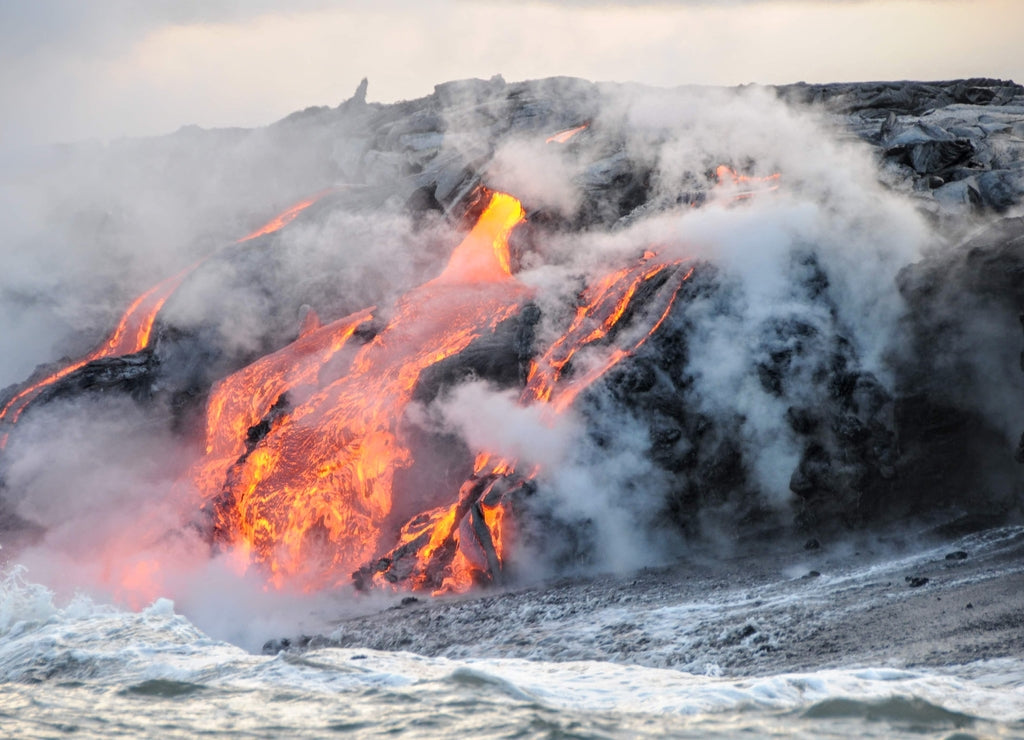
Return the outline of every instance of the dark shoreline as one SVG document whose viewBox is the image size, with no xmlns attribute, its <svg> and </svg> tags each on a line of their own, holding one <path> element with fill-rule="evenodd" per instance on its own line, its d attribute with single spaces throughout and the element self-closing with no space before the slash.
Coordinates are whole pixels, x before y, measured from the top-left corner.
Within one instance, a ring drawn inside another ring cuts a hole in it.
<svg viewBox="0 0 1024 740">
<path fill-rule="evenodd" d="M 529 658 L 554 661 L 593 660 L 738 676 L 753 676 L 854 666 L 906 668 L 955 666 L 983 660 L 1024 657 L 1024 527 L 1003 527 L 943 541 L 901 546 L 895 539 L 837 543 L 809 551 L 795 542 L 769 556 L 753 553 L 726 558 L 693 556 L 670 567 L 643 570 L 632 575 L 567 579 L 520 590 L 461 597 L 411 599 L 396 594 L 394 604 L 377 613 L 338 620 L 331 635 L 268 641 L 263 652 L 334 647 L 396 650 L 454 658 Z"/>
</svg>

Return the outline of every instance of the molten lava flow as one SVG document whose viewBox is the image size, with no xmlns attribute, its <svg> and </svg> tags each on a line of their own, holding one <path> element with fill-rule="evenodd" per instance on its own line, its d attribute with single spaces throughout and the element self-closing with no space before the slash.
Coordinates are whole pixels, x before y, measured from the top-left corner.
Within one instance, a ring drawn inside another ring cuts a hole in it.
<svg viewBox="0 0 1024 740">
<path fill-rule="evenodd" d="M 319 315 L 311 307 L 303 318 L 299 331 L 299 337 L 304 337 L 323 327 Z"/>
<path fill-rule="evenodd" d="M 112 334 L 96 349 L 89 354 L 39 381 L 28 386 L 14 395 L 0 411 L 0 420 L 13 425 L 17 422 L 24 410 L 43 390 L 92 361 L 103 358 L 120 356 L 139 352 L 148 345 L 155 318 L 166 301 L 192 268 L 163 281 L 141 295 L 129 306 Z M 0 436 L 0 450 L 6 446 L 7 433 Z"/>
<path fill-rule="evenodd" d="M 545 141 L 545 143 L 557 143 L 562 144 L 566 143 L 579 133 L 587 129 L 590 125 L 589 122 L 557 133 L 549 137 Z"/>
<path fill-rule="evenodd" d="M 555 397 L 555 392 L 567 366 L 582 348 L 609 335 L 618 325 L 640 288 L 673 266 L 678 265 L 680 261 L 664 262 L 654 260 L 647 251 L 639 264 L 610 273 L 585 291 L 570 326 L 542 357 L 531 364 L 527 382 L 526 397 L 545 402 L 551 402 L 557 411 L 564 411 L 581 392 L 641 345 L 661 324 L 671 307 L 674 295 L 662 315 L 651 328 L 630 349 L 614 349 L 599 363 L 580 376 L 564 383 Z"/>
<path fill-rule="evenodd" d="M 331 192 L 333 189 L 326 189 L 290 207 L 269 221 L 261 227 L 240 239 L 236 243 L 248 241 L 278 231 L 288 225 L 303 211 Z"/>
<path fill-rule="evenodd" d="M 764 177 L 758 177 L 742 175 L 735 170 L 725 165 L 721 165 L 715 170 L 719 186 L 724 187 L 733 200 L 741 200 L 750 198 L 758 193 L 775 191 L 779 188 L 780 172 Z"/>
<path fill-rule="evenodd" d="M 276 418 L 263 438 L 229 471 L 224 489 L 210 502 L 219 538 L 250 552 L 251 558 L 267 568 L 274 586 L 292 581 L 311 589 L 345 582 L 354 568 L 380 551 L 382 530 L 393 508 L 393 475 L 413 462 L 398 428 L 422 370 L 462 351 L 470 342 L 516 312 L 529 291 L 511 276 L 508 242 L 510 231 L 525 218 L 520 203 L 507 194 L 495 193 L 472 230 L 454 251 L 443 273 L 402 297 L 394 315 L 376 337 L 356 353 L 347 372 Z M 215 418 L 219 410 L 211 404 L 211 445 L 219 446 L 222 433 Z M 288 383 L 283 380 L 261 399 L 260 410 Z M 245 387 L 245 380 L 229 378 L 225 386 Z M 296 346 L 282 349 L 281 366 Z M 447 539 L 439 532 L 431 554 Z M 208 480 L 198 479 L 200 490 L 210 491 Z M 250 422 L 256 417 L 252 410 L 239 416 Z M 237 428 L 223 432 L 223 439 L 239 433 Z M 259 377 L 258 371 L 247 369 L 241 373 Z M 438 532 L 445 529 L 438 514 Z"/>
<path fill-rule="evenodd" d="M 397 546 L 383 557 L 357 571 L 355 576 L 358 586 L 372 582 L 381 586 L 402 582 L 413 588 L 431 589 L 434 594 L 465 591 L 478 582 L 493 582 L 501 578 L 509 537 L 510 508 L 515 498 L 539 472 L 536 467 L 525 475 L 515 473 L 516 462 L 481 451 L 474 460 L 473 475 L 461 486 L 458 503 L 419 514 L 403 526 Z M 659 261 L 653 253 L 646 253 L 638 264 L 609 274 L 582 293 L 581 304 L 567 330 L 532 367 L 520 403 L 545 402 L 553 414 L 563 412 L 579 394 L 645 343 L 669 315 L 684 281 L 690 278 L 694 269 L 683 271 L 679 260 Z M 570 361 L 589 345 L 608 340 L 615 332 L 618 346 L 606 351 L 575 377 L 566 377 Z M 645 309 L 657 316 L 651 325 L 621 327 L 633 300 L 642 292 L 646 292 Z"/>
<path fill-rule="evenodd" d="M 211 498 L 219 492 L 229 468 L 246 450 L 246 442 L 252 428 L 265 419 L 286 392 L 304 386 L 314 387 L 321 367 L 343 349 L 357 329 L 372 318 L 372 309 L 367 309 L 327 325 L 302 332 L 296 341 L 279 351 L 266 356 L 214 385 L 208 399 L 205 456 L 190 474 L 205 498 Z"/>
<path fill-rule="evenodd" d="M 504 472 L 476 473 L 460 487 L 458 501 L 450 506 L 443 506 L 418 514 L 401 529 L 397 545 L 387 555 L 353 573 L 357 586 L 364 587 L 371 583 L 385 588 L 400 583 L 408 588 L 430 590 L 434 595 L 464 592 L 477 583 L 493 583 L 500 580 L 504 562 L 507 530 L 506 511 L 515 493 L 527 487 L 528 480 L 513 478 L 511 466 L 503 463 Z"/>
<path fill-rule="evenodd" d="M 84 357 L 19 391 L 0 410 L 0 423 L 15 424 L 28 405 L 45 389 L 91 362 L 102 358 L 123 356 L 141 351 L 149 345 L 153 325 L 159 312 L 165 303 L 187 276 L 206 260 L 201 260 L 192 266 L 152 287 L 133 301 L 123 315 L 113 333 L 96 349 Z M 292 221 L 306 208 L 330 191 L 326 190 L 291 207 L 251 234 L 241 239 L 238 243 L 277 231 Z M 9 434 L 0 432 L 0 450 L 5 449 Z"/>
</svg>

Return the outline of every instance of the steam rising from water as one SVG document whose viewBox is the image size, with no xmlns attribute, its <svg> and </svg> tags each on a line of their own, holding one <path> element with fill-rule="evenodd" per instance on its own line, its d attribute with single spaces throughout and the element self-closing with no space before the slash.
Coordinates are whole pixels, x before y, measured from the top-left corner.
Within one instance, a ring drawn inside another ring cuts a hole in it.
<svg viewBox="0 0 1024 740">
<path fill-rule="evenodd" d="M 892 392 L 893 376 L 887 357 L 903 340 L 898 323 L 905 309 L 894 279 L 900 268 L 920 258 L 923 249 L 936 239 L 912 205 L 880 186 L 867 149 L 839 142 L 820 120 L 795 112 L 761 91 L 696 91 L 670 95 L 626 88 L 609 97 L 592 124 L 592 136 L 578 162 L 528 140 L 514 140 L 498 150 L 493 177 L 501 186 L 517 185 L 524 200 L 542 203 L 560 212 L 572 212 L 584 198 L 579 186 L 594 168 L 619 166 L 605 159 L 595 166 L 584 157 L 610 151 L 652 171 L 653 187 L 647 203 L 669 205 L 719 162 L 752 163 L 755 174 L 782 173 L 780 189 L 737 202 L 734 189 L 720 186 L 702 208 L 677 207 L 646 217 L 640 214 L 624 228 L 561 233 L 539 244 L 519 279 L 537 288 L 544 319 L 537 335 L 551 340 L 577 285 L 594 280 L 617 260 L 655 244 L 662 254 L 714 264 L 724 293 L 713 299 L 695 298 L 685 309 L 691 325 L 687 400 L 693 410 L 715 419 L 738 418 L 737 438 L 764 504 L 789 520 L 794 498 L 788 486 L 802 453 L 784 418 L 790 405 L 818 405 L 823 389 L 811 380 L 826 348 L 795 359 L 789 375 L 799 381 L 778 398 L 765 391 L 755 370 L 771 321 L 803 322 L 827 334 L 837 329 L 852 343 L 862 371 L 874 374 Z M 597 400 L 602 432 L 596 440 L 579 418 L 570 417 L 552 422 L 529 409 L 516 409 L 508 394 L 468 385 L 440 403 L 442 415 L 473 449 L 492 449 L 541 467 L 542 510 L 592 534 L 597 568 L 627 569 L 658 562 L 681 546 L 677 537 L 660 526 L 665 496 L 674 481 L 649 461 L 650 431 L 614 402 Z M 807 277 L 800 258 L 812 255 L 829 280 L 826 296 L 812 299 L 801 284 Z M 536 573 L 536 561 L 520 569 Z M 608 141 L 624 133 L 625 143 Z"/>
<path fill-rule="evenodd" d="M 759 496 L 780 518 L 792 515 L 789 479 L 801 453 L 783 421 L 788 405 L 816 403 L 820 393 L 798 356 L 791 377 L 805 380 L 777 398 L 766 392 L 754 371 L 768 323 L 785 319 L 844 333 L 864 369 L 893 390 L 887 355 L 902 341 L 897 328 L 904 309 L 893 278 L 934 238 L 911 205 L 881 188 L 867 150 L 843 143 L 821 122 L 757 91 L 658 91 L 605 87 L 589 129 L 576 147 L 548 144 L 533 131 L 506 136 L 484 168 L 486 184 L 513 192 L 533 212 L 569 219 L 588 199 L 588 184 L 609 167 L 650 171 L 647 205 L 616 224 L 598 219 L 583 229 L 537 231 L 518 278 L 535 289 L 542 316 L 536 346 L 545 346 L 560 332 L 579 288 L 655 244 L 661 255 L 713 266 L 722 288 L 716 295 L 693 297 L 682 319 L 691 325 L 686 400 L 697 413 L 733 420 Z M 332 183 L 320 144 L 301 148 L 279 128 L 236 136 L 186 131 L 159 141 L 117 143 L 103 152 L 80 147 L 61 154 L 5 202 L 11 236 L 0 256 L 2 314 L 0 380 L 18 381 L 33 364 L 85 348 L 104 332 L 133 293 L 240 236 L 282 205 Z M 54 403 L 27 418 L 6 459 L 4 496 L 18 516 L 46 529 L 41 539 L 18 555 L 36 577 L 68 591 L 81 587 L 138 606 L 161 594 L 173 597 L 186 608 L 215 610 L 224 620 L 215 633 L 259 609 L 296 602 L 295 594 L 265 594 L 229 553 L 214 557 L 194 528 L 196 501 L 176 483 L 198 451 L 130 402 L 93 400 Z M 389 305 L 405 290 L 436 275 L 459 236 L 438 214 L 413 217 L 392 200 L 374 211 L 326 209 L 283 230 L 271 260 L 257 244 L 246 259 L 214 261 L 168 301 L 164 320 L 179 326 L 210 326 L 232 351 L 261 353 L 270 315 L 281 334 L 298 327 L 298 307 L 312 301 L 335 311 L 325 321 L 371 305 Z M 486 449 L 542 468 L 533 509 L 602 544 L 589 553 L 589 567 L 627 569 L 660 561 L 683 546 L 678 536 L 658 523 L 670 479 L 650 460 L 650 431 L 598 388 L 589 402 L 602 412 L 600 440 L 591 433 L 581 410 L 553 419 L 535 407 L 521 407 L 510 394 L 478 382 L 462 385 L 419 412 L 421 424 L 457 433 L 470 449 Z M 723 162 L 758 174 L 782 173 L 779 189 L 737 201 L 729 187 L 716 187 L 703 207 L 693 208 L 683 196 L 710 182 L 708 173 Z M 441 157 L 471 159 L 488 150 L 486 116 L 457 114 L 465 101 L 451 101 Z M 362 134 L 341 132 L 328 164 L 347 165 L 369 146 Z M 800 287 L 810 254 L 829 279 L 826 295 L 811 297 Z M 552 565 L 544 552 L 523 547 L 515 553 L 521 573 L 545 574 Z M 249 277 L 269 273 L 278 292 L 269 296 Z"/>
</svg>

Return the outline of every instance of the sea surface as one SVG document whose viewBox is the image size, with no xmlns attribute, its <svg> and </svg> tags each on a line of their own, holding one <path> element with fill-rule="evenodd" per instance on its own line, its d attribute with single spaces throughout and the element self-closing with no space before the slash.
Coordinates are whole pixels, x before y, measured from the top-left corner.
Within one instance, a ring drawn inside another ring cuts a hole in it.
<svg viewBox="0 0 1024 740">
<path fill-rule="evenodd" d="M 136 612 L 78 596 L 63 604 L 16 566 L 0 581 L 0 737 L 324 737 L 336 734 L 360 737 L 605 738 L 663 737 L 699 738 L 752 737 L 821 738 L 1024 738 L 1024 657 L 1010 657 L 912 669 L 867 665 L 737 676 L 709 662 L 699 672 L 602 660 L 554 660 L 503 656 L 458 658 L 352 647 L 327 647 L 265 655 L 210 637 L 163 598 Z M 665 616 L 638 603 L 631 617 L 638 623 Z M 1024 651 L 1010 646 L 1006 654 L 1020 656 Z"/>
</svg>

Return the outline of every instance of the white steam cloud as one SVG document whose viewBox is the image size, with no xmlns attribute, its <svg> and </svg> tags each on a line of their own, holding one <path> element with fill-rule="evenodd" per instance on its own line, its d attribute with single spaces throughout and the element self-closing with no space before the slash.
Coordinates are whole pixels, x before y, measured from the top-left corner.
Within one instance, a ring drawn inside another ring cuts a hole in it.
<svg viewBox="0 0 1024 740">
<path fill-rule="evenodd" d="M 610 225 L 551 232 L 525 256 L 519 279 L 533 288 L 544 318 L 536 333 L 539 348 L 562 332 L 579 288 L 646 249 L 716 267 L 726 300 L 697 297 L 686 309 L 692 329 L 686 372 L 693 377 L 687 398 L 696 413 L 739 418 L 739 440 L 766 505 L 784 513 L 793 502 L 788 481 L 801 452 L 781 421 L 795 396 L 814 403 L 812 388 L 796 388 L 784 399 L 765 392 L 754 370 L 766 322 L 778 318 L 841 327 L 864 367 L 892 389 L 885 356 L 900 339 L 897 328 L 903 309 L 894 278 L 933 238 L 912 205 L 883 190 L 867 149 L 841 142 L 822 120 L 792 110 L 762 91 L 657 91 L 602 87 L 603 104 L 578 148 L 543 144 L 525 135 L 505 140 L 485 165 L 489 184 L 510 190 L 534 209 L 567 218 L 583 204 L 595 173 L 627 164 L 649 170 L 648 208 Z M 316 157 L 327 150 L 312 145 L 287 159 L 296 138 L 266 132 L 180 135 L 164 140 L 119 144 L 95 153 L 73 150 L 18 193 L 22 204 L 8 211 L 11 238 L 1 255 L 0 302 L 6 319 L 0 347 L 0 384 L 21 379 L 32 365 L 98 340 L 131 294 L 243 235 L 265 216 L 330 183 Z M 19 516 L 46 528 L 41 540 L 22 555 L 33 575 L 73 589 L 87 585 L 119 598 L 114 572 L 137 566 L 139 579 L 157 575 L 160 590 L 230 633 L 239 614 L 273 613 L 294 595 L 267 596 L 219 559 L 211 564 L 209 546 L 187 526 L 196 505 L 174 484 L 196 452 L 133 405 L 59 403 L 29 420 L 11 445 L 5 484 Z M 426 416 L 459 434 L 471 450 L 487 450 L 541 468 L 537 507 L 569 524 L 584 524 L 599 546 L 590 565 L 619 570 L 660 562 L 680 541 L 655 520 L 671 480 L 651 462 L 649 429 L 596 394 L 603 419 L 600 445 L 575 413 L 551 418 L 541 406 L 521 406 L 516 395 L 468 382 L 437 401 Z M 269 304 L 297 306 L 312 293 L 341 313 L 379 304 L 383 312 L 402 292 L 437 273 L 456 236 L 438 214 L 416 220 L 391 201 L 383 212 L 344 208 L 282 232 L 269 273 L 293 295 L 263 296 L 234 262 L 201 272 L 168 305 L 168 318 L 183 326 L 212 322 L 233 350 L 258 352 Z M 781 172 L 779 187 L 737 202 L 723 189 L 697 209 L 677 197 L 707 183 L 719 163 L 761 176 Z M 794 291 L 794 263 L 811 252 L 829 277 L 828 307 Z M 464 118 L 459 131 L 449 129 L 442 155 L 472 161 L 481 147 Z M 336 163 L 352 161 L 344 143 L 331 149 Z M 542 561 L 543 553 L 521 552 L 513 557 Z M 297 326 L 298 311 L 274 320 Z"/>
<path fill-rule="evenodd" d="M 936 237 L 911 203 L 882 188 L 869 147 L 843 143 L 824 121 L 785 106 L 764 91 L 687 90 L 674 92 L 608 88 L 604 106 L 592 123 L 583 158 L 604 151 L 609 156 L 595 164 L 569 152 L 517 139 L 500 149 L 492 167 L 497 183 L 521 185 L 524 196 L 569 213 L 582 199 L 593 168 L 617 166 L 617 156 L 654 170 L 651 201 L 665 208 L 690 184 L 721 164 L 752 168 L 753 175 L 781 174 L 777 190 L 753 183 L 754 197 L 735 201 L 735 189 L 720 188 L 702 208 L 676 207 L 613 229 L 563 233 L 538 246 L 519 278 L 534 287 L 544 318 L 538 330 L 538 347 L 545 347 L 564 329 L 577 291 L 646 248 L 716 266 L 727 298 L 695 301 L 686 308 L 692 325 L 688 371 L 694 380 L 686 395 L 693 411 L 715 418 L 739 417 L 738 443 L 764 504 L 790 519 L 794 496 L 788 485 L 802 451 L 784 418 L 793 403 L 813 406 L 821 401 L 810 381 L 814 368 L 796 365 L 789 370 L 797 385 L 780 398 L 768 392 L 757 377 L 757 360 L 770 320 L 800 321 L 828 333 L 834 325 L 853 346 L 862 371 L 874 374 L 891 393 L 894 379 L 886 357 L 903 341 L 898 324 L 905 309 L 895 281 L 898 270 L 916 260 Z M 539 483 L 547 508 L 563 519 L 594 528 L 595 567 L 618 570 L 661 561 L 680 544 L 657 523 L 671 480 L 651 463 L 649 430 L 613 403 L 600 403 L 602 438 L 598 446 L 578 421 L 521 409 L 508 393 L 470 384 L 439 403 L 441 414 L 473 449 L 497 452 L 521 461 L 524 469 L 540 464 Z M 829 278 L 828 304 L 811 300 L 799 290 L 800 256 L 811 253 Z M 804 362 L 820 361 L 825 348 Z M 625 133 L 625 142 L 605 141 Z"/>
</svg>

